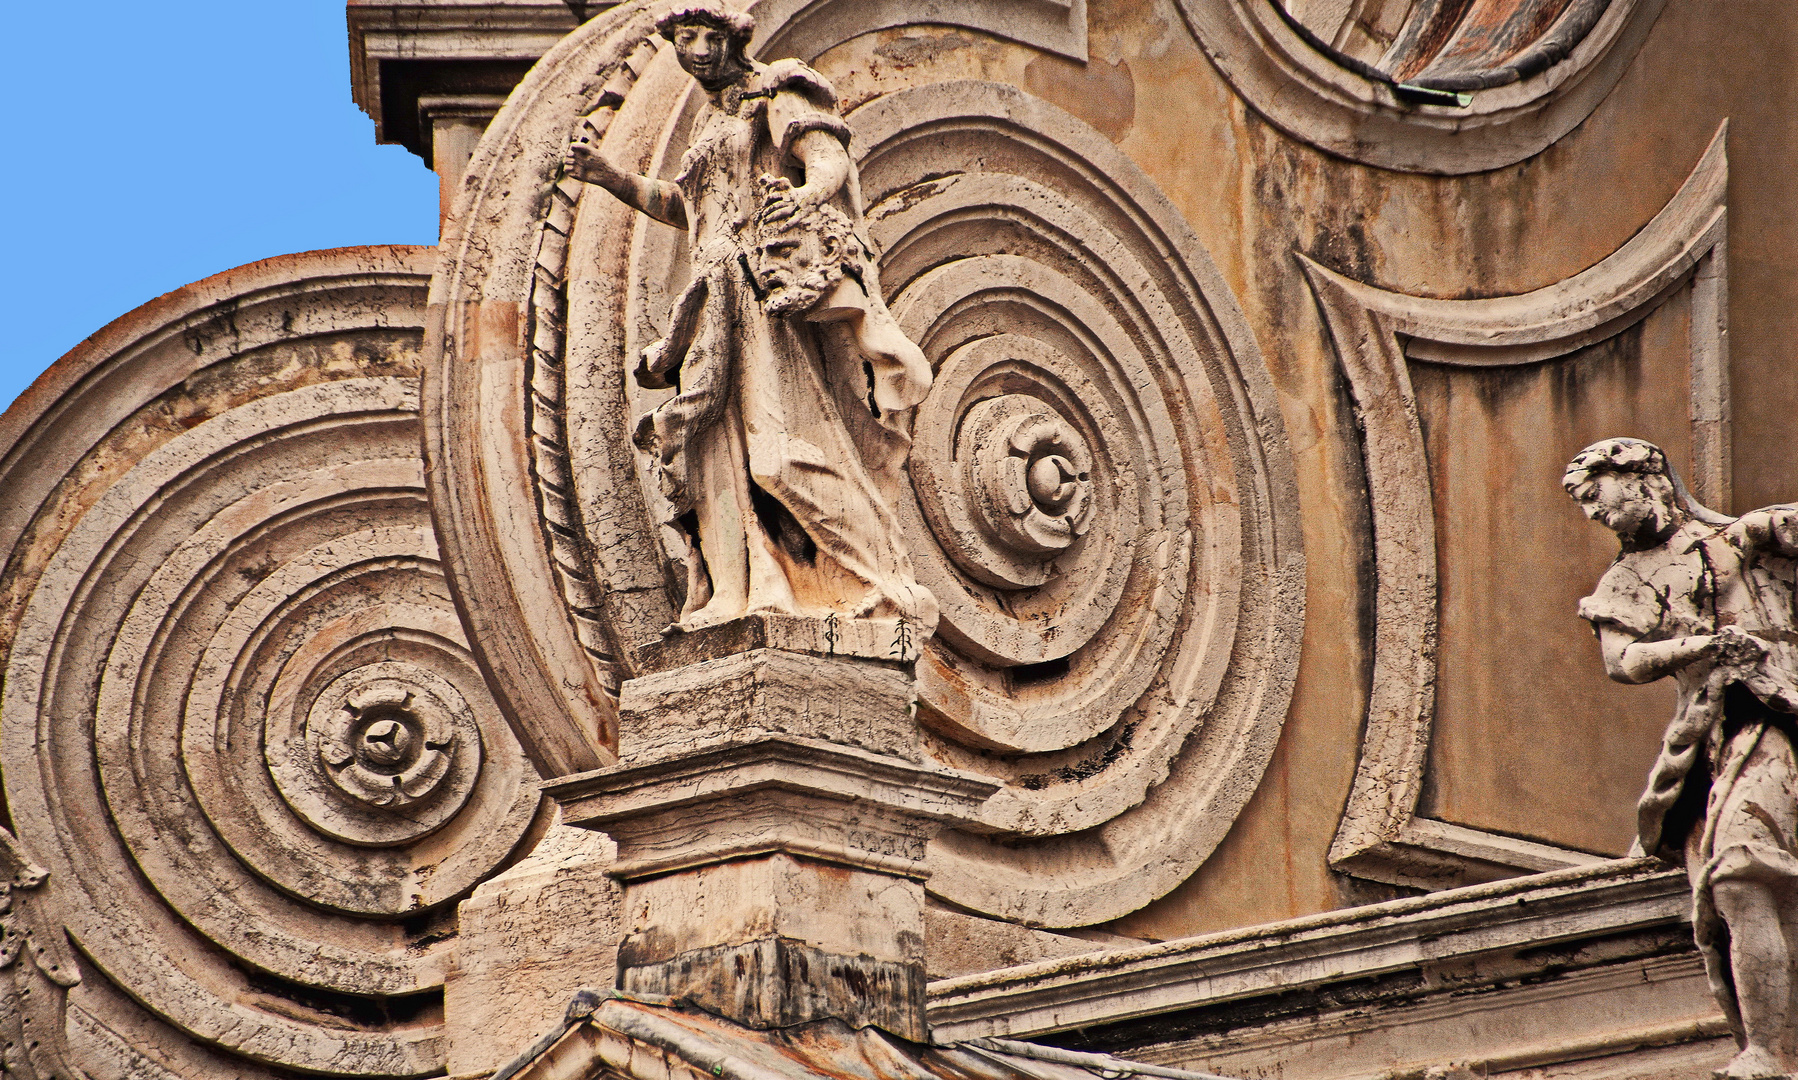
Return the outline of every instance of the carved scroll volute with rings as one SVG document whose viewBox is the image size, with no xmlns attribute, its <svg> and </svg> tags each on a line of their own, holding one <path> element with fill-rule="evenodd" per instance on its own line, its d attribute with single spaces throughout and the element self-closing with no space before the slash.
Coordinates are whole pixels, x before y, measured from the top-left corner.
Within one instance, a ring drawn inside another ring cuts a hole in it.
<svg viewBox="0 0 1798 1080">
<path fill-rule="evenodd" d="M 1142 171 L 1094 129 L 1018 89 L 988 81 L 923 84 L 877 97 L 847 114 L 879 286 L 905 335 L 923 347 L 936 378 L 913 423 L 909 487 L 896 502 L 919 580 L 941 603 L 940 627 L 918 662 L 921 723 L 931 756 L 1002 782 L 976 830 L 932 842 L 930 888 L 959 906 L 1036 925 L 1082 926 L 1117 918 L 1170 891 L 1207 859 L 1259 781 L 1286 715 L 1303 618 L 1303 571 L 1291 459 L 1269 375 L 1232 295 L 1183 219 Z M 446 319 L 426 387 L 433 494 L 462 591 L 511 580 L 513 598 L 553 581 L 566 621 L 490 603 L 470 621 L 498 622 L 476 639 L 514 713 L 577 697 L 577 685 L 611 687 L 639 672 L 638 646 L 655 639 L 679 609 L 684 576 L 654 540 L 652 494 L 628 438 L 636 422 L 674 391 L 632 387 L 629 373 L 687 284 L 687 236 L 559 176 L 569 135 L 584 130 L 619 167 L 668 180 L 678 172 L 701 97 L 651 29 L 648 4 L 612 8 L 563 41 L 518 89 L 475 156 L 434 289 Z M 530 507 L 538 512 L 538 536 L 505 525 Z M 772 16 L 755 41 L 781 40 L 786 27 Z M 577 641 L 584 675 L 567 667 Z"/>
<path fill-rule="evenodd" d="M 418 351 L 432 248 L 364 248 L 281 257 L 196 283 L 124 316 L 50 370 L 39 394 L 5 414 L 0 550 L 8 550 L 0 640 L 0 746 L 11 825 L 48 878 L 14 899 L 73 940 L 82 972 L 64 1017 L 33 1014 L 34 1041 L 64 1043 L 83 1075 L 430 1076 L 446 1067 L 441 995 L 456 930 L 455 906 L 547 826 L 537 779 L 475 665 L 445 582 L 418 457 Z"/>
</svg>

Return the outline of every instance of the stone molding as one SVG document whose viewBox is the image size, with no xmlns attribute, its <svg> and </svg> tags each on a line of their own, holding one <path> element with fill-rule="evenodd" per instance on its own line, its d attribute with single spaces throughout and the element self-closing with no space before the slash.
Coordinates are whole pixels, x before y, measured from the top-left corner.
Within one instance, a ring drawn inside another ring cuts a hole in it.
<svg viewBox="0 0 1798 1080">
<path fill-rule="evenodd" d="M 347 7 L 351 99 L 375 122 L 377 143 L 401 142 L 430 161 L 428 128 L 415 127 L 420 104 L 420 86 L 391 86 L 383 76 L 383 65 L 431 66 L 450 71 L 475 65 L 510 62 L 517 70 L 481 90 L 505 95 L 527 67 L 580 24 L 565 0 L 349 0 Z M 446 93 L 467 87 L 466 79 L 442 79 Z"/>
<path fill-rule="evenodd" d="M 1084 63 L 1087 59 L 1087 0 L 760 0 L 748 8 L 758 21 L 757 33 L 751 44 L 751 54 L 767 59 L 789 56 L 810 60 L 849 38 L 870 32 L 913 25 L 944 25 L 981 31 Z"/>
<path fill-rule="evenodd" d="M 1395 1077 L 1504 1078 L 1515 1080 L 1636 1080 L 1643 1077 L 1707 1080 L 1735 1051 L 1726 1021 L 1708 999 L 1702 962 L 1692 954 L 1652 954 L 1679 930 L 1634 934 L 1634 956 L 1580 967 L 1581 953 L 1617 943 L 1551 945 L 1539 953 L 1576 961 L 1572 966 L 1526 962 L 1530 948 L 1430 964 L 1366 983 L 1335 986 L 1200 1009 L 1179 1017 L 1149 1017 L 1103 1033 L 1111 1038 L 1155 1032 L 1159 1039 L 1146 1045 L 1133 1040 L 1129 1054 L 1165 1065 L 1244 1077 L 1276 1070 L 1286 1080 L 1391 1080 Z M 1219 1013 L 1242 1014 L 1265 1009 L 1261 1023 L 1205 1023 Z"/>
<path fill-rule="evenodd" d="M 1666 0 L 1611 0 L 1597 22 L 1565 59 L 1522 81 L 1477 92 L 1465 108 L 1401 100 L 1391 85 L 1365 77 L 1305 41 L 1269 0 L 1178 0 L 1187 25 L 1220 73 L 1253 110 L 1290 136 L 1342 158 L 1399 171 L 1457 175 L 1499 168 L 1531 157 L 1571 131 L 1597 108 L 1629 67 Z"/>
<path fill-rule="evenodd" d="M 84 976 L 70 1001 L 68 1032 L 78 1062 L 98 1075 L 165 1070 L 176 1075 L 430 1075 L 444 1067 L 441 1022 L 345 1021 L 310 1003 L 353 1000 L 400 1011 L 439 994 L 453 938 L 449 909 L 546 824 L 536 781 L 476 669 L 441 574 L 417 450 L 417 354 L 432 248 L 358 248 L 274 258 L 185 287 L 115 321 L 58 363 L 0 420 L 0 549 L 5 551 L 0 752 L 13 826 L 51 875 L 40 899 L 76 944 Z"/>
<path fill-rule="evenodd" d="M 934 844 L 932 889 L 959 906 L 1036 926 L 1084 926 L 1116 918 L 1171 890 L 1210 855 L 1258 783 L 1285 718 L 1302 630 L 1304 580 L 1294 472 L 1273 384 L 1234 297 L 1181 217 L 1146 175 L 1097 131 L 1013 86 L 957 81 L 878 97 L 851 115 L 872 241 L 886 251 L 880 275 L 896 316 L 944 374 L 927 423 L 951 426 L 999 380 L 1020 409 L 988 418 L 1009 437 L 1053 441 L 1092 466 L 1091 511 L 1065 556 L 1019 521 L 992 550 L 954 551 L 926 498 L 904 500 L 920 576 L 946 604 L 941 630 L 918 664 L 928 753 L 945 766 L 981 770 L 1007 785 L 983 813 L 982 830 L 1014 834 L 1001 842 L 961 830 Z M 647 10 L 632 3 L 610 10 L 566 39 L 515 92 L 474 157 L 435 282 L 427 457 L 447 549 L 496 689 L 546 776 L 585 772 L 609 757 L 619 684 L 653 666 L 641 647 L 673 619 L 668 569 L 654 537 L 628 431 L 654 401 L 625 377 L 679 288 L 681 236 L 559 178 L 560 151 L 578 119 L 591 112 L 607 153 L 652 174 L 671 174 L 697 104 L 690 78 L 651 42 Z M 983 592 L 978 575 L 1042 574 L 1040 610 L 1014 614 Z M 953 449 L 921 430 L 914 468 L 960 478 Z"/>
<path fill-rule="evenodd" d="M 1024 966 L 930 983 L 928 1013 L 935 1038 L 949 1040 L 1002 1036 L 1023 1038 L 1099 1027 L 1182 1010 L 1354 982 L 1430 965 L 1450 969 L 1458 962 L 1503 950 L 1545 949 L 1557 943 L 1600 939 L 1664 928 L 1683 937 L 1691 914 L 1685 875 L 1653 859 L 1621 860 L 1366 906 L 1217 934 Z"/>
<path fill-rule="evenodd" d="M 903 829 L 883 827 L 883 815 L 926 822 L 955 822 L 996 787 L 984 778 L 910 763 L 885 755 L 818 739 L 769 734 L 750 741 L 729 742 L 681 756 L 625 765 L 546 783 L 543 790 L 561 804 L 565 823 L 606 831 L 620 842 L 620 858 L 607 872 L 624 882 L 777 851 L 834 864 L 924 880 L 923 841 L 909 841 Z M 770 799 L 780 810 L 766 819 L 765 828 L 714 833 L 696 829 L 677 837 L 657 827 L 637 838 L 630 824 L 653 813 L 687 808 L 689 827 L 710 803 L 730 802 L 720 825 L 749 816 L 749 809 Z"/>
<path fill-rule="evenodd" d="M 502 97 L 519 83 L 529 66 L 590 17 L 604 17 L 614 0 L 582 3 L 565 0 L 348 0 L 351 99 L 375 121 L 377 142 L 402 144 L 439 169 L 447 191 L 453 193 L 465 155 L 452 153 L 442 162 L 424 100 L 434 95 L 465 93 L 472 89 Z M 751 52 L 765 59 L 792 56 L 808 59 L 857 34 L 912 25 L 950 26 L 981 31 L 1084 63 L 1087 56 L 1086 0 L 764 0 L 751 8 L 760 24 Z M 443 199 L 446 214 L 452 198 Z"/>
<path fill-rule="evenodd" d="M 1424 818 L 1417 814 L 1428 756 L 1436 680 L 1437 564 L 1433 501 L 1423 438 L 1407 365 L 1410 359 L 1451 366 L 1486 367 L 1529 364 L 1558 357 L 1617 334 L 1644 318 L 1677 289 L 1692 288 L 1691 385 L 1695 496 L 1708 505 L 1728 505 L 1730 476 L 1726 253 L 1727 123 L 1723 124 L 1674 198 L 1621 249 L 1578 275 L 1530 293 L 1482 300 L 1436 300 L 1387 292 L 1336 274 L 1299 254 L 1354 396 L 1361 432 L 1374 534 L 1375 652 L 1365 735 L 1355 782 L 1329 856 L 1332 866 L 1359 877 L 1430 889 L 1599 861 L 1596 856 Z"/>
<path fill-rule="evenodd" d="M 919 755 L 910 666 L 856 657 L 823 657 L 764 648 L 705 660 L 626 681 L 621 699 L 622 764 L 545 784 L 569 825 L 604 831 L 617 843 L 617 858 L 605 871 L 623 885 L 622 902 L 632 928 L 618 947 L 619 986 L 630 994 L 668 995 L 756 1029 L 785 1027 L 831 1016 L 858 1028 L 871 1024 L 915 1041 L 929 1038 L 923 1019 L 926 962 L 923 912 L 926 844 L 944 828 L 967 824 L 998 785 L 983 777 L 942 768 Z"/>
</svg>

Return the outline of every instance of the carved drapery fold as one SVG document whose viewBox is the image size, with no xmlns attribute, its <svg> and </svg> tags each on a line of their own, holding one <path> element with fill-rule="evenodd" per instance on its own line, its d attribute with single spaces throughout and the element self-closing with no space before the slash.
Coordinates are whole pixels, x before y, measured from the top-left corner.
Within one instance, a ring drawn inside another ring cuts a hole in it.
<svg viewBox="0 0 1798 1080">
<path fill-rule="evenodd" d="M 1270 380 L 1234 299 L 1178 213 L 1138 168 L 1086 124 L 1012 87 L 972 82 L 917 87 L 874 99 L 849 117 L 882 288 L 902 324 L 938 367 L 939 390 L 920 407 L 913 468 L 932 485 L 901 509 L 920 575 L 946 605 L 940 635 L 921 664 L 922 714 L 944 764 L 979 768 L 1007 784 L 982 826 L 1011 840 L 958 835 L 938 845 L 936 888 L 961 905 L 1039 925 L 1087 925 L 1123 915 L 1173 888 L 1209 856 L 1257 784 L 1281 727 L 1296 667 L 1303 583 L 1293 470 Z M 571 35 L 520 88 L 475 157 L 434 287 L 444 320 L 427 386 L 429 472 L 450 558 L 498 691 L 546 771 L 566 775 L 605 750 L 610 686 L 641 671 L 640 648 L 672 620 L 675 573 L 657 546 L 628 432 L 662 394 L 628 385 L 627 374 L 685 284 L 685 234 L 559 184 L 560 150 L 581 117 L 598 107 L 603 149 L 617 164 L 668 178 L 684 152 L 700 96 L 669 54 L 649 49 L 646 8 L 625 4 Z M 537 732 L 572 715 L 581 732 Z M 553 569 L 574 557 L 558 588 Z"/>
</svg>

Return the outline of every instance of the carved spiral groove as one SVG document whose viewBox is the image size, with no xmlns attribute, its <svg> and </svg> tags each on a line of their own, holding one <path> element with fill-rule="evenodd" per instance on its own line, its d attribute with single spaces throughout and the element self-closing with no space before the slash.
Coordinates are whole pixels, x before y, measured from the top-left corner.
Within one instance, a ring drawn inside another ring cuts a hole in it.
<svg viewBox="0 0 1798 1080">
<path fill-rule="evenodd" d="M 339 272 L 341 281 L 287 283 L 230 304 L 228 328 L 214 312 L 190 317 L 191 350 L 178 335 L 148 334 L 188 354 L 139 361 L 173 366 L 175 385 L 103 428 L 16 546 L 6 593 L 20 608 L 5 660 L 3 756 L 13 819 L 47 866 L 58 904 L 85 963 L 96 1025 L 157 1023 L 179 1034 L 117 1040 L 121 1046 L 192 1046 L 160 1064 L 183 1075 L 256 1075 L 255 1064 L 328 1075 L 423 1076 L 442 1071 L 444 1046 L 435 1008 L 454 931 L 452 904 L 505 864 L 538 823 L 536 780 L 475 666 L 444 580 L 418 459 L 416 352 L 425 279 Z"/>
<path fill-rule="evenodd" d="M 912 496 L 898 507 L 919 579 L 942 605 L 938 632 L 919 665 L 920 714 L 933 757 L 1005 782 L 981 813 L 990 837 L 953 834 L 932 846 L 932 890 L 965 907 L 1043 925 L 1083 925 L 1118 917 L 1172 888 L 1206 858 L 1252 790 L 1278 734 L 1296 658 L 1279 644 L 1302 619 L 1295 531 L 1289 457 L 1265 370 L 1227 290 L 1178 215 L 1133 164 L 1079 121 L 1010 87 L 973 82 L 933 84 L 877 98 L 848 116 L 882 289 L 898 321 L 936 367 L 935 384 L 912 424 Z M 577 503 L 594 543 L 595 577 L 636 595 L 607 614 L 628 669 L 631 643 L 653 638 L 666 614 L 668 570 L 629 539 L 644 490 L 629 462 L 614 455 L 634 419 L 655 402 L 611 376 L 572 379 L 564 410 L 571 445 L 612 466 L 576 476 Z M 604 275 L 569 284 L 569 307 L 590 330 L 568 340 L 568 363 L 596 372 L 627 369 L 684 283 L 680 234 L 629 219 L 607 200 L 582 199 L 570 251 L 604 268 L 625 256 L 626 291 Z M 606 138 L 616 156 L 656 147 L 643 166 L 667 176 L 694 102 L 678 69 L 660 61 L 648 67 Z M 649 565 L 660 571 L 654 592 L 637 585 Z"/>
</svg>

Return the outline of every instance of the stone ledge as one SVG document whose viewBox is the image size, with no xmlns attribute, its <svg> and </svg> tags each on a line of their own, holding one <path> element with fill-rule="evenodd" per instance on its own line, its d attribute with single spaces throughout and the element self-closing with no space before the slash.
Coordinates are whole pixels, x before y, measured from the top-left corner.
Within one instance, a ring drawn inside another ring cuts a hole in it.
<svg viewBox="0 0 1798 1080">
<path fill-rule="evenodd" d="M 918 627 L 906 620 L 849 618 L 823 619 L 775 614 L 753 614 L 713 626 L 671 634 L 638 646 L 639 676 L 762 649 L 768 649 L 828 658 L 843 657 L 870 660 L 897 666 L 908 666 L 918 660 L 923 637 Z"/>
<path fill-rule="evenodd" d="M 751 741 L 717 744 L 688 755 L 591 771 L 545 784 L 543 789 L 561 804 L 564 822 L 610 833 L 619 839 L 621 859 L 610 872 L 626 880 L 775 851 L 911 877 L 923 877 L 921 837 L 909 844 L 907 822 L 964 823 L 968 812 L 998 788 L 985 778 L 811 739 L 777 735 Z"/>
<path fill-rule="evenodd" d="M 1152 1016 L 1445 966 L 1508 949 L 1541 949 L 1556 944 L 1665 931 L 1671 941 L 1688 933 L 1690 895 L 1685 875 L 1654 859 L 1616 861 L 1427 895 L 1242 930 L 1031 965 L 933 983 L 929 989 L 931 1024 L 938 1040 L 996 1036 L 1026 1037 L 1074 1029 L 1086 1031 Z"/>
<path fill-rule="evenodd" d="M 419 96 L 440 93 L 508 94 L 532 64 L 580 23 L 565 0 L 349 0 L 347 6 L 352 100 L 375 121 L 377 142 L 402 144 L 429 163 L 432 159 L 431 132 L 418 124 Z"/>
</svg>

